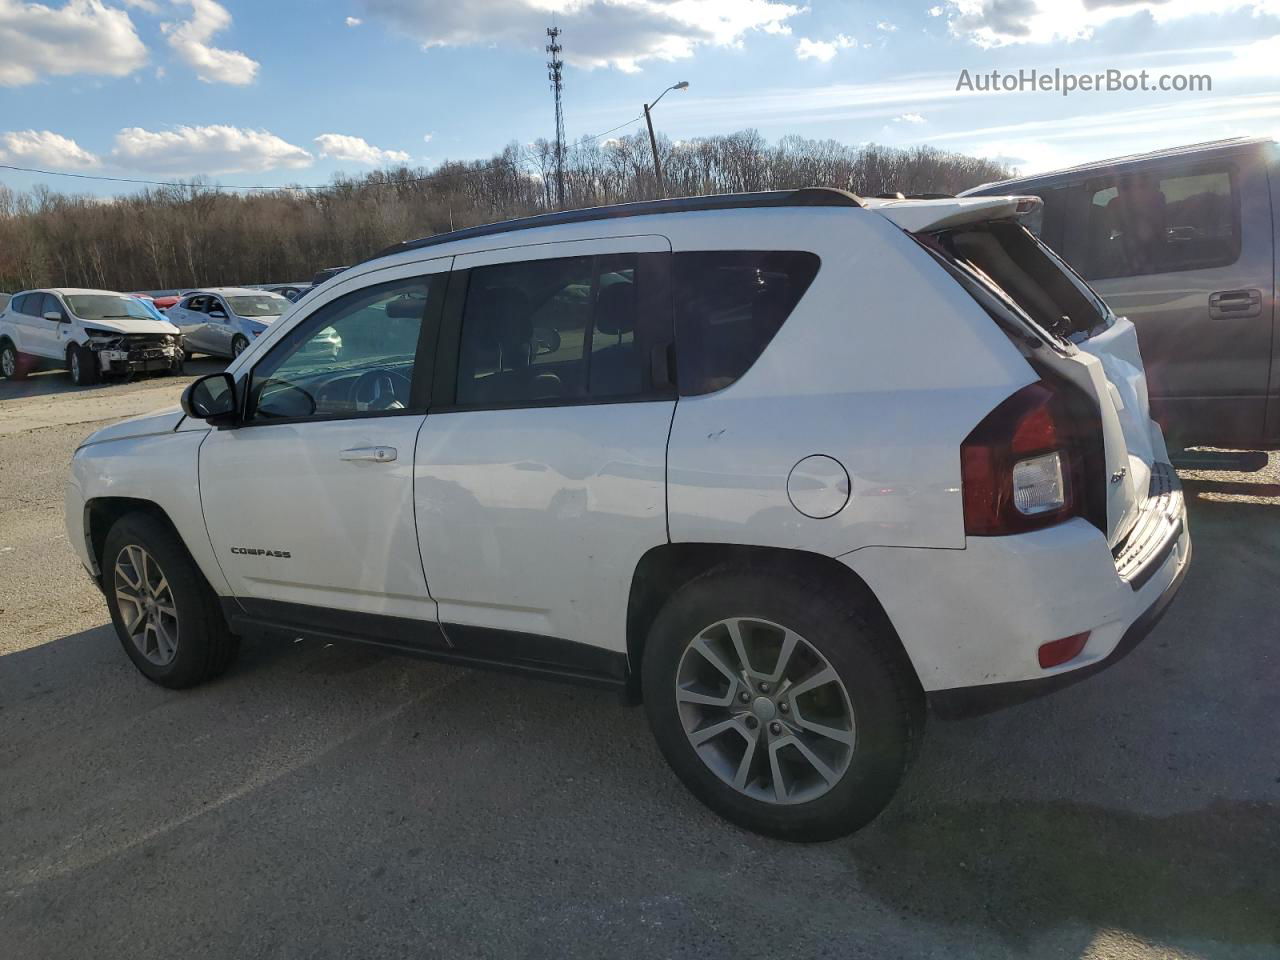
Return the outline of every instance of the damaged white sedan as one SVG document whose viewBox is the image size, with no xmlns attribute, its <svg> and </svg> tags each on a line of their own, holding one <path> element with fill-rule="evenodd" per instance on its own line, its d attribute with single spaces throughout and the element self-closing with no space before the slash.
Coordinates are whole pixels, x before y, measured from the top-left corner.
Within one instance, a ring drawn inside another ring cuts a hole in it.
<svg viewBox="0 0 1280 960">
<path fill-rule="evenodd" d="M 182 336 L 176 326 L 155 316 L 138 298 L 111 291 L 66 288 L 25 291 L 14 296 L 0 316 L 0 372 L 8 379 L 21 379 L 38 366 L 64 367 L 76 385 L 91 385 L 103 377 L 146 372 L 178 373 L 182 368 L 184 354 Z"/>
</svg>

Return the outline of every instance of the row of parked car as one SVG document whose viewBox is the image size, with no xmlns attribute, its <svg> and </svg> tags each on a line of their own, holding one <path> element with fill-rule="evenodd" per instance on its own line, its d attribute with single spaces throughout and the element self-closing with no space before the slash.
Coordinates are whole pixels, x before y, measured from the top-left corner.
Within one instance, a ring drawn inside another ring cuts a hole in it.
<svg viewBox="0 0 1280 960">
<path fill-rule="evenodd" d="M 20 379 L 39 367 L 64 368 L 75 385 L 91 385 L 103 378 L 147 372 L 178 373 L 193 353 L 234 359 L 298 298 L 345 268 L 331 268 L 317 274 L 312 283 L 272 284 L 256 287 L 212 287 L 165 296 L 76 288 L 50 288 L 26 291 L 0 299 L 0 372 L 7 379 Z M 336 358 L 342 344 L 336 334 L 324 347 Z"/>
</svg>

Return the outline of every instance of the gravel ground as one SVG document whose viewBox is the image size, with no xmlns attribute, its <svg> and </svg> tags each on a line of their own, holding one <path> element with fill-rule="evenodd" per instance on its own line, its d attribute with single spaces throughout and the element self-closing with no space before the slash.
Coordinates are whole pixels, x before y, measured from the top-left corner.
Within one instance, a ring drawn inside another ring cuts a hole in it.
<svg viewBox="0 0 1280 960">
<path fill-rule="evenodd" d="M 0 383 L 0 894 L 0 955 L 25 958 L 324 957 L 607 957 L 1274 958 L 1280 954 L 1280 597 L 1280 464 L 1274 456 L 1264 472 L 1186 474 L 1196 555 L 1184 592 L 1156 632 L 1115 669 L 1052 697 L 989 717 L 930 726 L 920 760 L 888 811 L 857 837 L 818 846 L 788 846 L 738 831 L 702 809 L 672 778 L 651 742 L 641 713 L 591 691 L 318 644 L 251 642 L 226 678 L 185 694 L 148 685 L 127 661 L 108 625 L 104 603 L 75 561 L 62 533 L 61 494 L 70 453 L 95 422 L 174 401 L 181 380 L 150 381 L 64 395 L 54 379 L 21 385 Z"/>
</svg>

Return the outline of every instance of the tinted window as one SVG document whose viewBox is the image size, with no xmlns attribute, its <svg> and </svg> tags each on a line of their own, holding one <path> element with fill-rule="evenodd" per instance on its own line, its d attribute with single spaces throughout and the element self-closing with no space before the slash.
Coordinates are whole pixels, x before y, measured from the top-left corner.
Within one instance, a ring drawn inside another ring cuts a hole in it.
<svg viewBox="0 0 1280 960">
<path fill-rule="evenodd" d="M 641 395 L 646 389 L 644 350 L 637 339 L 646 284 L 652 287 L 655 262 L 645 255 L 625 254 L 529 261 L 478 268 L 471 270 L 462 326 L 456 403 L 466 406 L 509 405 Z"/>
<path fill-rule="evenodd" d="M 250 391 L 251 421 L 317 416 L 336 417 L 375 413 L 391 413 L 411 407 L 417 348 L 423 322 L 437 316 L 448 275 L 442 274 L 385 283 L 348 294 L 318 310 L 274 347 L 253 370 Z"/>
<path fill-rule="evenodd" d="M 277 294 L 261 294 L 261 295 L 229 297 L 227 302 L 237 315 L 244 317 L 274 317 L 283 314 L 290 304 L 286 298 Z"/>
<path fill-rule="evenodd" d="M 813 281 L 821 262 L 816 254 L 805 252 L 722 251 L 675 253 L 674 280 L 679 387 L 682 395 L 704 394 L 727 387 L 744 374 L 756 361 Z"/>
<path fill-rule="evenodd" d="M 116 318 L 151 319 L 151 315 L 136 298 L 117 295 L 91 294 L 89 295 L 71 295 L 66 298 L 70 308 L 75 315 L 85 320 Z M 55 309 L 57 304 L 49 305 L 53 298 L 47 298 L 45 309 Z"/>
<path fill-rule="evenodd" d="M 1068 258 L 1088 280 L 1157 274 L 1227 265 L 1237 260 L 1240 250 L 1239 204 L 1231 173 L 1225 169 L 1175 175 L 1144 174 L 1108 181 L 1093 181 L 1085 187 L 1083 200 L 1087 205 L 1083 235 L 1077 240 Z"/>
<path fill-rule="evenodd" d="M 12 298 L 9 309 L 13 312 L 26 314 L 26 306 L 30 301 L 30 294 L 20 294 Z"/>
</svg>

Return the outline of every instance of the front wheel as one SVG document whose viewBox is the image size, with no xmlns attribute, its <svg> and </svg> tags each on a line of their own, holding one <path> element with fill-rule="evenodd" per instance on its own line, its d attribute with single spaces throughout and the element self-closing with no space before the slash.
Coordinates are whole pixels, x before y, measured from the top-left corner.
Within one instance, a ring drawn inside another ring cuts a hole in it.
<svg viewBox="0 0 1280 960">
<path fill-rule="evenodd" d="M 68 350 L 67 363 L 68 374 L 73 384 L 77 386 L 88 386 L 97 383 L 99 378 L 98 374 L 97 357 L 90 351 L 77 344 L 72 344 Z"/>
<path fill-rule="evenodd" d="M 249 345 L 248 339 L 241 335 L 236 335 L 232 343 L 232 353 L 233 359 L 238 358 Z"/>
<path fill-rule="evenodd" d="M 732 822 L 759 833 L 795 841 L 829 840 L 851 833 L 871 821 L 891 799 L 906 770 L 924 717 L 920 691 L 904 668 L 904 658 L 888 624 L 839 591 L 790 576 L 739 572 L 713 572 L 685 585 L 665 606 L 651 629 L 642 666 L 646 713 L 659 746 L 675 773 L 700 800 Z"/>
<path fill-rule="evenodd" d="M 155 683 L 172 689 L 194 686 L 223 672 L 237 654 L 239 640 L 230 633 L 214 594 L 169 525 L 150 513 L 131 513 L 118 520 L 107 534 L 101 563 L 103 582 L 112 621 L 122 646 L 139 671 Z"/>
</svg>

